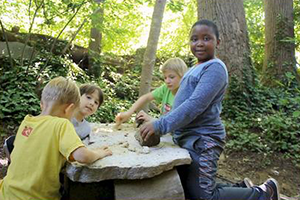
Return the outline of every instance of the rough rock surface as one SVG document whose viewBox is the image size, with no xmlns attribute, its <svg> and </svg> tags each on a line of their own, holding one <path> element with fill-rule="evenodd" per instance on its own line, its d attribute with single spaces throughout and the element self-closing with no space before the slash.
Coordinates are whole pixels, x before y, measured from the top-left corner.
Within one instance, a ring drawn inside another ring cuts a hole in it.
<svg viewBox="0 0 300 200">
<path fill-rule="evenodd" d="M 115 183 L 115 200 L 156 200 L 160 199 L 165 200 L 184 200 L 184 192 L 180 180 L 179 176 L 176 169 L 174 169 L 163 173 L 155 177 L 147 179 L 139 180 L 117 180 L 113 183 Z"/>
<path fill-rule="evenodd" d="M 92 132 L 90 136 L 89 140 L 84 141 L 89 149 L 94 149 L 106 145 L 112 150 L 113 155 L 99 160 L 90 165 L 83 165 L 75 162 L 71 164 L 67 163 L 66 172 L 67 176 L 73 181 L 86 182 L 98 182 L 103 180 L 116 179 L 141 179 L 153 177 L 171 169 L 175 166 L 186 164 L 190 164 L 191 160 L 189 154 L 186 150 L 179 147 L 172 142 L 171 135 L 166 135 L 161 138 L 160 144 L 154 147 L 142 147 L 134 137 L 136 130 L 132 125 L 126 124 L 122 125 L 122 129 L 118 130 L 114 128 L 114 124 L 93 124 Z"/>
</svg>

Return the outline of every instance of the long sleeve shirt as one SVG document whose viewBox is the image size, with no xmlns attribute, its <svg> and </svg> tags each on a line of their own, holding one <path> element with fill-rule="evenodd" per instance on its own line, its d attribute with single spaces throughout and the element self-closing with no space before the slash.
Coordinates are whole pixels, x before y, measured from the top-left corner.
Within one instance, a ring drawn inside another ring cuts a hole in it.
<svg viewBox="0 0 300 200">
<path fill-rule="evenodd" d="M 225 65 L 220 59 L 213 59 L 204 63 L 198 64 L 191 68 L 184 76 L 181 81 L 179 89 L 175 97 L 173 107 L 171 111 L 154 122 L 154 128 L 156 133 L 165 134 L 169 132 L 173 132 L 173 139 L 179 146 L 188 147 L 193 145 L 195 141 L 202 137 L 209 137 L 221 142 L 223 142 L 225 138 L 225 129 L 220 118 L 220 115 L 222 108 L 221 102 L 224 97 L 228 82 L 228 73 Z"/>
</svg>

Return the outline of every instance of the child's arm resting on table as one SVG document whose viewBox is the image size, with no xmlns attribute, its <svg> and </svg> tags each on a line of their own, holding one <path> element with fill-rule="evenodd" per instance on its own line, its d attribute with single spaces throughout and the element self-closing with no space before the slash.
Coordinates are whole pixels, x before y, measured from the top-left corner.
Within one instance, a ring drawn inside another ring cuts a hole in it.
<svg viewBox="0 0 300 200">
<path fill-rule="evenodd" d="M 85 147 L 80 147 L 73 151 L 70 156 L 69 159 L 70 162 L 76 161 L 80 163 L 87 164 L 93 163 L 94 162 L 99 159 L 112 155 L 112 151 L 107 148 L 109 147 L 106 146 L 104 147 L 93 150 L 90 150 Z"/>
</svg>

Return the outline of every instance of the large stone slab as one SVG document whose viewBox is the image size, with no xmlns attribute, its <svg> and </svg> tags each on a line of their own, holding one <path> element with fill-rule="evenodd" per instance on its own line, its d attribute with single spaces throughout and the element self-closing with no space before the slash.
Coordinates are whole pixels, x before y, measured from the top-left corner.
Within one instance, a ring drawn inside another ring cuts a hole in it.
<svg viewBox="0 0 300 200">
<path fill-rule="evenodd" d="M 176 166 L 186 164 L 190 164 L 191 160 L 189 154 L 186 150 L 179 147 L 173 143 L 171 135 L 166 135 L 162 137 L 159 145 L 152 147 L 142 147 L 134 137 L 135 132 L 138 131 L 132 125 L 124 124 L 121 130 L 114 129 L 114 124 L 93 124 L 92 132 L 89 141 L 85 141 L 89 149 L 94 149 L 107 144 L 112 151 L 113 155 L 99 160 L 90 165 L 83 165 L 76 162 L 67 164 L 66 169 L 66 174 L 71 180 L 85 183 L 96 182 L 112 179 L 139 179 L 150 178 L 158 175 L 165 171 L 170 170 Z"/>
<path fill-rule="evenodd" d="M 168 200 L 183 200 L 185 199 L 183 190 L 179 176 L 176 169 L 171 170 L 161 174 L 152 178 L 140 180 L 118 180 L 114 181 L 115 185 L 115 199 L 118 200 L 155 200 L 159 199 Z"/>
</svg>

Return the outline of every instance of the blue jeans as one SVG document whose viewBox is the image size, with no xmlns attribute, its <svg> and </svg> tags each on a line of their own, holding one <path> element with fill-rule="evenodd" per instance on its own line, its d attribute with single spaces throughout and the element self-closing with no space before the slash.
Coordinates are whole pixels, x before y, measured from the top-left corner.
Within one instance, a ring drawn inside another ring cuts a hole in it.
<svg viewBox="0 0 300 200">
<path fill-rule="evenodd" d="M 193 149 L 187 149 L 189 152 L 193 162 L 189 165 L 178 166 L 177 168 L 183 187 L 185 194 L 186 199 L 195 200 L 193 199 L 216 200 L 263 200 L 267 199 L 264 192 L 263 192 L 258 188 L 250 188 L 228 187 L 223 187 L 225 185 L 217 184 L 215 180 L 217 172 L 217 163 L 221 154 L 223 150 L 223 146 L 218 144 L 217 142 L 211 142 L 214 140 L 204 141 L 200 139 L 194 144 Z"/>
</svg>

